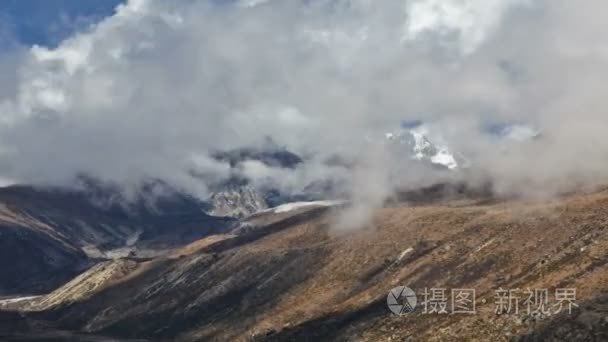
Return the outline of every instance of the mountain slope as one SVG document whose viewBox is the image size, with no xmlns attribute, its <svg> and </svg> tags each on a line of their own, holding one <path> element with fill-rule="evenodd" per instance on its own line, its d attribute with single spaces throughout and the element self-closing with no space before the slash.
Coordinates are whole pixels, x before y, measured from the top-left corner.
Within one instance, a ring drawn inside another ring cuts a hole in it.
<svg viewBox="0 0 608 342">
<path fill-rule="evenodd" d="M 81 250 L 40 222 L 34 221 L 14 221 L 14 217 L 4 209 L 0 215 L 0 295 L 9 295 L 27 293 L 40 293 L 49 291 L 63 283 L 91 264 L 85 253 Z"/>
<path fill-rule="evenodd" d="M 84 190 L 72 190 L 49 188 L 45 189 L 21 186 L 0 188 L 0 296 L 23 294 L 38 294 L 52 290 L 100 259 L 110 259 L 127 255 L 147 257 L 161 253 L 165 250 L 188 243 L 208 235 L 220 233 L 233 224 L 233 220 L 226 218 L 217 218 L 205 214 L 199 202 L 183 195 L 164 197 L 153 203 L 133 202 L 129 208 L 107 201 L 102 204 L 95 202 L 103 199 L 97 187 Z"/>
<path fill-rule="evenodd" d="M 267 203 L 260 193 L 250 186 L 244 185 L 240 186 L 226 186 L 221 190 L 217 191 L 211 196 L 210 200 L 212 207 L 210 214 L 217 216 L 224 216 L 238 218 L 245 217 L 267 208 Z"/>
<path fill-rule="evenodd" d="M 270 210 L 252 218 L 249 225 L 236 228 L 228 235 L 193 246 L 169 257 L 156 258 L 122 281 L 66 306 L 60 304 L 41 312 L 27 312 L 25 320 L 44 322 L 47 329 L 118 337 L 193 341 L 224 340 L 414 340 L 447 341 L 455 340 L 506 341 L 517 335 L 524 340 L 542 336 L 544 340 L 584 340 L 590 336 L 600 340 L 607 332 L 604 320 L 608 310 L 600 300 L 608 287 L 608 210 L 608 191 L 575 195 L 556 201 L 541 203 L 517 201 L 493 202 L 465 199 L 438 202 L 411 207 L 396 206 L 379 210 L 370 229 L 345 235 L 332 232 L 335 218 L 328 207 L 301 207 L 296 210 L 276 213 Z M 461 288 L 477 290 L 477 315 L 441 315 L 417 313 L 394 317 L 386 307 L 386 297 L 390 289 L 399 285 L 408 285 L 420 293 L 425 288 Z M 533 317 L 522 314 L 495 315 L 494 290 L 500 289 L 576 288 L 578 307 L 572 315 Z M 569 326 L 566 332 L 551 326 Z"/>
</svg>

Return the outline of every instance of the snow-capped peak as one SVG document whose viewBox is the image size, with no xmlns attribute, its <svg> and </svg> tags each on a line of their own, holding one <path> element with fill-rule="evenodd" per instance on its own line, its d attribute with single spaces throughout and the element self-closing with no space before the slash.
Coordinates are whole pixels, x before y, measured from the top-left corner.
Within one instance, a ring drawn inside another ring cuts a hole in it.
<svg viewBox="0 0 608 342">
<path fill-rule="evenodd" d="M 405 127 L 396 132 L 390 132 L 385 134 L 385 138 L 390 141 L 405 145 L 411 148 L 411 158 L 417 160 L 425 160 L 437 165 L 443 166 L 449 169 L 456 169 L 459 165 L 453 153 L 438 139 L 433 143 L 429 137 L 429 127 L 422 125 L 417 125 L 414 127 Z"/>
</svg>

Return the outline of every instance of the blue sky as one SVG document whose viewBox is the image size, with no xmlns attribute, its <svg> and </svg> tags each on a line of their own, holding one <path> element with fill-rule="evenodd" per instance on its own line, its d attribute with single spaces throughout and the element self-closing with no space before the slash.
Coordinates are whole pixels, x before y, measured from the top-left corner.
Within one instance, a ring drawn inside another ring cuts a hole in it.
<svg viewBox="0 0 608 342">
<path fill-rule="evenodd" d="M 4 49 L 12 45 L 21 45 L 30 46 L 35 44 L 54 47 L 62 40 L 69 36 L 75 31 L 82 29 L 114 13 L 114 8 L 125 0 L 0 0 L 0 48 Z"/>
</svg>

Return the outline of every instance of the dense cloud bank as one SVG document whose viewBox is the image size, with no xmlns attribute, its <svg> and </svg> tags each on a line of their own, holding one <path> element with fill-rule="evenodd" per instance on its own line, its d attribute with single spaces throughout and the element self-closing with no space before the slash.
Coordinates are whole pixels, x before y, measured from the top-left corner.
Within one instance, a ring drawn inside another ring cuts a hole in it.
<svg viewBox="0 0 608 342">
<path fill-rule="evenodd" d="M 500 192 L 542 194 L 604 182 L 608 169 L 608 141 L 604 83 L 608 75 L 608 41 L 604 14 L 608 8 L 605 1 L 531 0 L 446 0 L 188 1 L 132 0 L 117 8 L 116 14 L 62 42 L 57 48 L 29 47 L 0 55 L 0 180 L 28 183 L 67 184 L 80 173 L 128 185 L 152 178 L 161 179 L 202 197 L 207 196 L 209 182 L 218 182 L 234 173 L 227 162 L 212 157 L 216 152 L 247 147 L 264 147 L 268 139 L 304 158 L 295 168 L 279 168 L 252 161 L 240 165 L 237 171 L 258 182 L 276 182 L 280 188 L 295 191 L 315 181 L 329 178 L 344 179 L 352 185 L 353 197 L 376 203 L 397 187 L 428 183 L 448 176 L 425 168 L 376 145 L 386 131 L 398 127 L 402 120 L 421 120 L 452 149 L 466 156 L 472 167 L 458 176 L 472 182 L 492 181 Z M 539 130 L 534 139 L 504 139 L 504 135 L 520 135 L 528 130 Z M 354 168 L 326 161 L 337 158 L 353 163 Z M 504 125 L 509 134 L 495 134 L 495 125 Z"/>
</svg>

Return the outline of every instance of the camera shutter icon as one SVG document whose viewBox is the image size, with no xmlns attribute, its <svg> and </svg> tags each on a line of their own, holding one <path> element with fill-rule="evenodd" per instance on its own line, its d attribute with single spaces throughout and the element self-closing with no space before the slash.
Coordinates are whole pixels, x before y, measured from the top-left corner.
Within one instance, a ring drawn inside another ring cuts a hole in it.
<svg viewBox="0 0 608 342">
<path fill-rule="evenodd" d="M 404 286 L 399 286 L 392 289 L 389 293 L 387 297 L 387 304 L 390 311 L 396 315 L 400 315 L 406 313 L 410 313 L 414 311 L 416 307 L 417 303 L 417 297 L 415 293 L 411 288 Z"/>
</svg>

